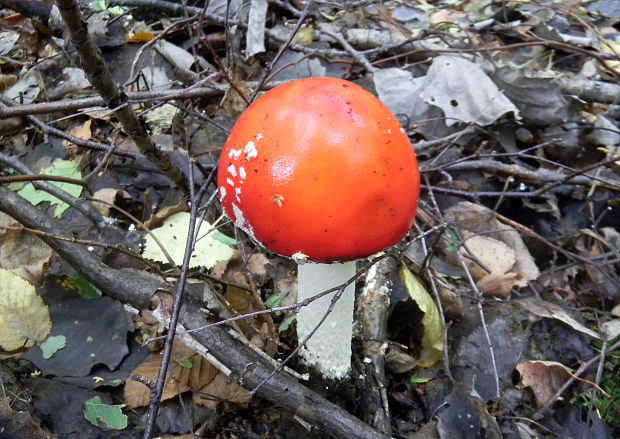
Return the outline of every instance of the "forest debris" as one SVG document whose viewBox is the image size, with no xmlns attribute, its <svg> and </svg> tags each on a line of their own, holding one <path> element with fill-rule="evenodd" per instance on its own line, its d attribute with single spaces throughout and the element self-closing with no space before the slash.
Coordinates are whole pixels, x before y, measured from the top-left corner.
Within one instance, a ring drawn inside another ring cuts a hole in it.
<svg viewBox="0 0 620 439">
<path fill-rule="evenodd" d="M 485 280 L 490 284 L 497 284 L 500 279 L 496 277 L 509 273 L 516 275 L 502 278 L 500 291 L 506 291 L 507 287 L 506 282 L 514 281 L 513 286 L 520 287 L 526 286 L 528 281 L 538 278 L 540 272 L 529 251 L 523 242 L 519 234 L 513 227 L 503 224 L 496 219 L 494 211 L 486 207 L 469 202 L 459 202 L 445 211 L 445 219 L 458 227 L 462 236 L 465 240 L 464 245 L 471 249 L 473 242 L 474 254 L 491 271 L 487 274 L 495 274 L 496 278 L 491 283 L 491 279 Z M 486 273 L 475 269 L 473 273 L 479 281 Z M 476 234 L 482 234 L 477 238 L 472 238 Z M 484 244 L 476 247 L 476 243 Z M 492 252 L 494 256 L 488 257 Z M 489 250 L 495 248 L 493 252 Z M 508 265 L 513 260 L 513 264 Z"/>
<path fill-rule="evenodd" d="M 511 112 L 518 118 L 519 111 L 514 105 L 499 89 L 486 74 L 479 65 L 460 57 L 450 56 L 438 56 L 433 62 L 427 73 L 424 84 L 420 95 L 427 103 L 440 107 L 446 116 L 446 125 L 450 126 L 458 122 L 473 123 L 484 126 L 492 123 L 505 114 Z"/>
<path fill-rule="evenodd" d="M 159 243 L 149 234 L 146 238 L 145 242 L 144 257 L 157 261 L 168 263 L 167 259 L 159 245 L 161 243 L 176 264 L 181 265 L 183 259 L 190 218 L 190 213 L 182 212 L 167 218 L 161 227 L 155 229 L 151 232 L 158 238 Z M 229 245 L 222 242 L 225 238 L 220 238 L 221 232 L 214 229 L 212 225 L 203 220 L 193 255 L 190 261 L 190 267 L 203 266 L 209 268 L 213 267 L 217 262 L 230 259 L 233 255 L 233 250 Z"/>
<path fill-rule="evenodd" d="M 3 236 L 0 235 L 0 267 L 9 271 L 17 275 L 35 285 L 39 285 L 46 267 L 53 253 L 51 248 L 40 239 L 29 232 L 17 230 L 6 230 Z M 1 220 L 8 217 L 3 215 L 0 219 L 0 225 L 14 226 L 19 226 L 9 217 L 9 224 L 3 224 Z"/>
<path fill-rule="evenodd" d="M 562 322 L 570 326 L 576 330 L 597 339 L 600 339 L 600 335 L 578 322 L 572 317 L 561 307 L 553 303 L 530 297 L 531 298 L 518 299 L 515 302 L 536 316 L 546 318 L 552 318 Z"/>
<path fill-rule="evenodd" d="M 223 402 L 239 406 L 246 407 L 251 399 L 249 392 L 229 378 L 219 373 L 210 383 L 201 388 L 199 392 L 194 393 L 194 402 L 203 406 L 215 409 Z"/>
<path fill-rule="evenodd" d="M 419 367 L 431 367 L 439 361 L 443 352 L 444 346 L 444 325 L 438 309 L 433 299 L 421 282 L 412 272 L 403 265 L 400 271 L 400 277 L 407 291 L 412 299 L 424 315 L 422 319 L 422 324 L 424 327 L 424 331 L 421 342 L 421 350 L 417 364 Z"/>
<path fill-rule="evenodd" d="M 214 379 L 218 371 L 200 355 L 179 342 L 175 342 L 172 352 L 172 357 L 166 378 L 162 396 L 162 400 L 166 400 L 186 391 L 191 390 L 199 390 Z M 125 403 L 131 408 L 149 405 L 150 392 L 149 388 L 140 382 L 130 378 L 126 383 L 124 389 Z M 130 374 L 140 376 L 156 383 L 161 363 L 161 354 L 152 354 Z"/>
<path fill-rule="evenodd" d="M 92 136 L 91 123 L 92 125 L 92 119 L 87 119 L 87 120 L 70 128 L 67 133 L 78 138 L 82 140 L 90 140 Z M 63 146 L 68 153 L 74 155 L 78 153 L 79 147 L 66 139 L 62 141 Z"/>
<path fill-rule="evenodd" d="M 248 58 L 258 53 L 261 53 L 265 51 L 265 25 L 268 6 L 267 0 L 251 0 L 248 21 L 248 27 L 246 37 L 246 57 Z"/>
<path fill-rule="evenodd" d="M 517 364 L 516 369 L 520 373 L 522 385 L 531 389 L 533 393 L 538 407 L 542 407 L 546 405 L 566 381 L 573 376 L 572 370 L 559 362 L 551 361 L 528 361 Z"/>
<path fill-rule="evenodd" d="M 469 391 L 460 387 L 456 387 L 446 398 L 446 408 L 441 410 L 438 416 L 439 421 L 437 429 L 441 439 L 467 439 L 480 437 L 484 437 L 488 439 L 499 439 L 503 438 L 496 420 L 489 413 L 484 402 L 478 394 L 473 390 Z"/>
<path fill-rule="evenodd" d="M 52 324 L 50 318 L 48 308 L 40 297 L 36 293 L 33 285 L 4 269 L 0 269 L 0 347 L 8 351 L 13 351 L 25 347 L 30 347 L 45 340 L 51 329 Z"/>
</svg>

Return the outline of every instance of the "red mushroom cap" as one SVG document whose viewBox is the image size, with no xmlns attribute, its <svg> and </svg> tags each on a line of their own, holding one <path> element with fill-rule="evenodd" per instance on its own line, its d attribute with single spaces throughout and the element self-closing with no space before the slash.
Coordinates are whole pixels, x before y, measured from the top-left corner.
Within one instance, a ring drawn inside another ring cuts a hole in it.
<svg viewBox="0 0 620 439">
<path fill-rule="evenodd" d="M 218 184 L 221 203 L 226 215 L 268 249 L 283 255 L 320 262 L 344 261 L 371 255 L 399 241 L 412 225 L 419 194 L 419 175 L 415 155 L 407 136 L 390 110 L 371 94 L 353 83 L 340 79 L 319 77 L 297 80 L 276 87 L 253 102 L 235 124 L 221 154 L 218 173 Z"/>
</svg>

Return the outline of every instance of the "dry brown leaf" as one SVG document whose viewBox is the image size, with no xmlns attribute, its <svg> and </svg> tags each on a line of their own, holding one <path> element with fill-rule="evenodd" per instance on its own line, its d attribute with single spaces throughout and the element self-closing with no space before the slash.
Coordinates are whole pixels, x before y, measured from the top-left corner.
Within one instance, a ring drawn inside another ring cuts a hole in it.
<svg viewBox="0 0 620 439">
<path fill-rule="evenodd" d="M 68 130 L 68 134 L 83 140 L 88 140 L 92 137 L 92 133 L 91 129 L 92 119 L 88 119 L 83 123 L 79 125 L 75 126 Z M 72 142 L 66 140 L 62 141 L 63 146 L 68 153 L 73 154 L 77 154 L 79 147 Z"/>
<path fill-rule="evenodd" d="M 106 202 L 104 203 L 93 202 L 93 206 L 104 216 L 110 216 L 111 209 L 110 205 L 114 205 L 118 195 L 126 200 L 131 200 L 131 195 L 127 192 L 123 190 L 119 190 L 114 188 L 103 188 L 98 190 L 93 194 L 92 198 Z"/>
<path fill-rule="evenodd" d="M 40 281 L 53 252 L 49 246 L 36 236 L 30 233 L 16 230 L 7 230 L 2 238 L 0 238 L 0 268 L 3 268 L 25 279 L 34 285 L 38 285 Z M 15 223 L 8 225 L 18 225 Z"/>
<path fill-rule="evenodd" d="M 481 278 L 477 283 L 478 288 L 480 289 L 481 293 L 487 296 L 506 298 L 510 295 L 512 288 L 516 286 L 521 278 L 521 275 L 517 273 L 509 273 L 501 274 L 491 273 Z"/>
<path fill-rule="evenodd" d="M 274 292 L 280 296 L 280 306 L 290 306 L 296 303 L 297 295 L 297 280 L 291 277 L 287 277 L 277 280 L 274 287 Z"/>
<path fill-rule="evenodd" d="M 571 316 L 560 306 L 553 303 L 531 297 L 517 300 L 514 302 L 518 303 L 528 311 L 537 316 L 547 318 L 553 318 L 562 322 L 570 326 L 574 329 L 595 338 L 600 339 L 600 335 L 577 321 Z"/>
<path fill-rule="evenodd" d="M 247 267 L 250 273 L 259 279 L 264 279 L 267 275 L 267 265 L 271 262 L 264 253 L 256 253 L 251 255 L 248 261 Z"/>
<path fill-rule="evenodd" d="M 474 234 L 480 234 L 500 241 L 507 245 L 515 254 L 515 262 L 509 271 L 522 275 L 516 286 L 522 287 L 527 285 L 527 281 L 537 279 L 540 274 L 540 272 L 535 262 L 517 230 L 512 227 L 502 223 L 497 219 L 494 211 L 486 207 L 469 202 L 460 202 L 446 210 L 444 217 L 447 221 L 454 224 L 462 230 L 466 230 Z"/>
<path fill-rule="evenodd" d="M 214 379 L 218 372 L 214 367 L 198 354 L 176 341 L 173 347 L 171 360 L 162 395 L 162 402 L 188 390 L 199 390 Z M 147 386 L 133 379 L 128 379 L 125 384 L 124 391 L 125 402 L 130 408 L 134 408 L 148 405 L 150 392 Z M 152 354 L 144 362 L 133 371 L 131 375 L 138 375 L 155 382 L 157 378 L 161 364 L 161 354 Z"/>
<path fill-rule="evenodd" d="M 485 236 L 471 234 L 467 230 L 463 230 L 462 234 L 465 241 L 463 246 L 460 251 L 464 255 L 471 255 L 481 263 L 484 267 L 482 267 L 475 261 L 468 259 L 467 262 L 473 275 L 477 280 L 489 274 L 502 275 L 508 272 L 514 264 L 516 259 L 515 252 L 504 243 L 496 239 Z"/>
<path fill-rule="evenodd" d="M 193 398 L 195 403 L 212 409 L 216 409 L 219 403 L 223 402 L 228 403 L 233 403 L 236 405 L 246 407 L 251 399 L 248 391 L 224 375 L 218 374 L 212 381 L 201 389 L 199 393 L 194 393 Z"/>
<path fill-rule="evenodd" d="M 239 78 L 235 73 L 233 76 L 233 82 L 235 82 L 236 87 L 230 87 L 227 89 L 221 102 L 221 106 L 228 114 L 231 117 L 235 120 L 244 112 L 247 107 L 246 101 L 239 95 L 238 91 L 242 92 L 246 99 L 251 95 L 252 91 L 248 84 Z"/>
<path fill-rule="evenodd" d="M 548 403 L 563 384 L 572 376 L 572 372 L 569 368 L 558 362 L 548 361 L 528 361 L 517 364 L 516 368 L 520 375 L 522 385 L 531 389 L 534 395 L 538 407 L 541 407 Z"/>
<path fill-rule="evenodd" d="M 147 229 L 152 230 L 162 225 L 167 218 L 178 213 L 182 212 L 186 212 L 188 207 L 186 202 L 183 201 L 175 205 L 163 208 L 156 213 L 148 220 L 144 222 L 144 225 Z M 142 228 L 141 226 L 138 226 L 138 230 Z"/>
</svg>

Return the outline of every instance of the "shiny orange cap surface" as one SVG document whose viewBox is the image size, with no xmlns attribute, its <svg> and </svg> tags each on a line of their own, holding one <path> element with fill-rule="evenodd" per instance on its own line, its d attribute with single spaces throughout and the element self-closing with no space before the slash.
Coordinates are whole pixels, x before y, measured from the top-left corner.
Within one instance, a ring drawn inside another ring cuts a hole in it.
<svg viewBox="0 0 620 439">
<path fill-rule="evenodd" d="M 235 124 L 221 154 L 218 172 L 218 186 L 221 203 L 226 215 L 268 249 L 283 255 L 320 262 L 344 261 L 371 255 L 397 242 L 406 234 L 412 223 L 419 195 L 419 176 L 416 158 L 407 136 L 394 115 L 373 95 L 353 83 L 340 79 L 320 77 L 293 81 L 276 87 L 253 102 Z"/>
</svg>

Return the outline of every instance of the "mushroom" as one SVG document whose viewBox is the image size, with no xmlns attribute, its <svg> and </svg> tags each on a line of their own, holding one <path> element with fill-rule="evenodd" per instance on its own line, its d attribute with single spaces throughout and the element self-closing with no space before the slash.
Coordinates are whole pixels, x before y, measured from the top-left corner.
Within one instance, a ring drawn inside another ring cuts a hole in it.
<svg viewBox="0 0 620 439">
<path fill-rule="evenodd" d="M 419 176 L 415 155 L 405 132 L 394 115 L 373 95 L 353 83 L 336 78 L 318 77 L 291 81 L 268 91 L 251 104 L 235 124 L 221 154 L 218 173 L 219 198 L 224 211 L 234 224 L 266 248 L 281 255 L 292 257 L 298 264 L 298 302 L 344 283 L 356 274 L 355 260 L 372 255 L 399 241 L 408 231 L 413 221 L 419 193 Z M 324 377 L 343 378 L 350 369 L 354 292 L 354 286 L 350 285 L 326 320 L 300 352 L 306 364 L 316 365 Z M 298 340 L 304 340 L 322 318 L 331 300 L 326 295 L 301 309 L 297 317 Z"/>
</svg>

